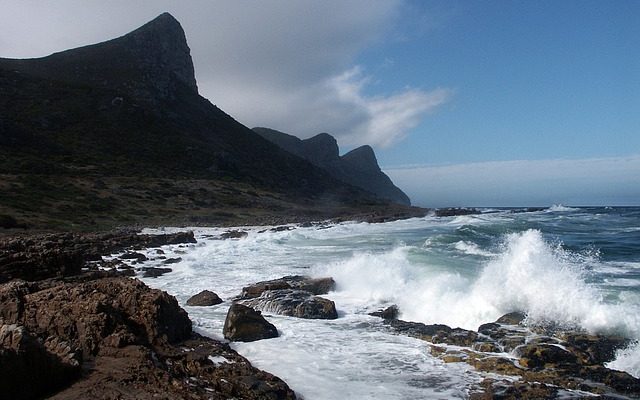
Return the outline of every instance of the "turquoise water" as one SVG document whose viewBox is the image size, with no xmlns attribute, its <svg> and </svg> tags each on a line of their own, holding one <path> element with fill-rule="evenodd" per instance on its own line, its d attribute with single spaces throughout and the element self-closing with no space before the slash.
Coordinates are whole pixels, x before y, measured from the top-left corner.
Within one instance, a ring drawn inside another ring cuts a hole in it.
<svg viewBox="0 0 640 400">
<path fill-rule="evenodd" d="M 249 236 L 242 240 L 215 240 L 224 228 L 196 228 L 198 244 L 185 248 L 167 247 L 167 257 L 180 256 L 183 261 L 173 266 L 173 272 L 157 279 L 144 279 L 149 285 L 169 291 L 184 305 L 188 297 L 204 289 L 213 290 L 228 302 L 209 308 L 185 307 L 201 333 L 220 338 L 229 301 L 249 283 L 295 274 L 335 277 L 337 290 L 326 296 L 336 302 L 340 318 L 333 321 L 303 320 L 267 314 L 281 334 L 280 338 L 250 343 L 238 343 L 232 345 L 257 366 L 280 376 L 307 399 L 361 398 L 365 399 L 464 398 L 484 376 L 463 363 L 445 364 L 431 354 L 422 341 L 393 334 L 380 320 L 366 314 L 392 304 L 399 305 L 402 319 L 472 329 L 512 311 L 525 311 L 529 325 L 549 325 L 600 333 L 618 333 L 637 340 L 640 336 L 640 208 L 575 208 L 555 206 L 543 211 L 522 213 L 511 210 L 486 210 L 480 215 L 439 218 L 429 217 L 380 224 L 350 223 L 277 232 L 264 231 L 265 227 L 244 227 Z M 609 366 L 640 376 L 640 348 L 637 343 L 622 351 Z"/>
</svg>

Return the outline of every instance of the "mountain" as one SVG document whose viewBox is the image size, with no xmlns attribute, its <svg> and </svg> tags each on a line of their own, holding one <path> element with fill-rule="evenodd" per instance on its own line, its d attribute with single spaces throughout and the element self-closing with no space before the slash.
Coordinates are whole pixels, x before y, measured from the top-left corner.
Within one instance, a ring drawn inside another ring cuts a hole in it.
<svg viewBox="0 0 640 400">
<path fill-rule="evenodd" d="M 410 199 L 404 192 L 394 185 L 390 178 L 380 169 L 373 149 L 367 145 L 355 149 L 340 157 L 337 142 L 334 137 L 326 133 L 322 133 L 308 139 L 302 140 L 294 136 L 271 129 L 258 127 L 252 129 L 262 136 L 290 153 L 307 160 L 313 164 L 328 171 L 331 175 L 340 180 L 363 189 L 374 194 L 380 198 L 404 205 L 410 205 Z"/>
<path fill-rule="evenodd" d="M 192 59 L 183 29 L 175 18 L 165 13 L 131 33 L 115 39 L 34 59 L 0 59 L 0 217 L 36 228 L 92 229 L 134 224 L 255 223 L 299 217 L 316 219 L 385 209 L 388 205 L 360 189 L 342 182 L 311 163 L 283 150 L 238 122 L 198 94 Z"/>
</svg>

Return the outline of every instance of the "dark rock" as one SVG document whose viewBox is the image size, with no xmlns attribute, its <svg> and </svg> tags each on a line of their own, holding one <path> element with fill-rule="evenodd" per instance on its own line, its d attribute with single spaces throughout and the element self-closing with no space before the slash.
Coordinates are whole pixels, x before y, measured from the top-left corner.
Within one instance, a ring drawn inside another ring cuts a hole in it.
<svg viewBox="0 0 640 400">
<path fill-rule="evenodd" d="M 397 306 L 395 305 L 391 305 L 385 309 L 370 313 L 369 314 L 369 315 L 382 318 L 385 319 L 389 319 L 394 320 L 398 318 L 399 314 L 399 310 Z"/>
<path fill-rule="evenodd" d="M 128 260 L 135 260 L 139 262 L 147 261 L 148 259 L 145 255 L 140 253 L 134 252 L 128 252 L 118 257 L 121 259 Z"/>
<path fill-rule="evenodd" d="M 162 264 L 173 264 L 178 263 L 182 261 L 182 259 L 181 257 L 178 257 L 174 258 L 165 259 Z"/>
<path fill-rule="evenodd" d="M 204 290 L 188 299 L 186 303 L 189 306 L 210 306 L 222 303 L 223 302 L 216 293 L 206 290 Z"/>
<path fill-rule="evenodd" d="M 288 276 L 278 279 L 267 281 L 259 282 L 247 287 L 244 287 L 240 298 L 244 299 L 259 297 L 265 290 L 295 289 L 309 292 L 315 295 L 326 294 L 335 289 L 335 281 L 331 278 L 313 278 L 305 276 L 297 276 Z"/>
<path fill-rule="evenodd" d="M 475 332 L 459 328 L 456 328 L 449 331 L 442 330 L 437 332 L 431 337 L 431 342 L 436 343 L 442 343 L 451 345 L 467 347 L 471 347 L 477 339 L 479 335 Z"/>
<path fill-rule="evenodd" d="M 403 334 L 423 340 L 431 341 L 434 335 L 440 334 L 447 335 L 453 330 L 449 326 L 440 324 L 427 325 L 422 323 L 399 320 L 385 320 L 384 323 L 392 328 L 399 333 Z"/>
<path fill-rule="evenodd" d="M 469 400 L 492 400 L 496 399 L 501 400 L 528 400 L 551 399 L 558 398 L 558 388 L 551 385 L 547 385 L 543 383 L 531 382 L 516 382 L 504 380 L 498 380 L 487 378 L 482 381 L 480 385 L 484 389 L 480 392 L 471 393 Z"/>
<path fill-rule="evenodd" d="M 142 270 L 144 270 L 143 277 L 148 278 L 146 277 L 156 278 L 172 271 L 172 269 L 170 268 L 147 267 L 146 267 Z"/>
<path fill-rule="evenodd" d="M 113 232 L 96 234 L 92 233 L 81 234 L 65 233 L 32 235 L 23 237 L 0 238 L 0 283 L 6 282 L 13 279 L 22 279 L 30 281 L 35 281 L 44 279 L 66 277 L 80 274 L 85 263 L 90 260 L 101 260 L 101 255 L 105 255 L 136 247 L 157 247 L 168 244 L 189 243 L 195 243 L 193 232 L 181 232 L 163 235 L 141 235 L 126 231 Z M 138 253 L 129 253 L 136 256 L 132 259 L 142 259 L 143 255 Z"/>
<path fill-rule="evenodd" d="M 248 233 L 244 231 L 235 230 L 231 230 L 231 231 L 224 232 L 224 233 L 220 235 L 220 239 L 226 240 L 229 239 L 240 239 L 248 237 Z"/>
<path fill-rule="evenodd" d="M 434 210 L 435 216 L 439 217 L 460 216 L 469 215 L 480 214 L 480 211 L 474 208 L 443 208 Z"/>
<path fill-rule="evenodd" d="M 629 339 L 618 336 L 592 335 L 579 333 L 568 333 L 561 338 L 566 342 L 567 346 L 580 360 L 581 364 L 588 365 L 602 364 L 611 361 L 615 358 L 617 350 L 625 347 L 630 343 Z"/>
<path fill-rule="evenodd" d="M 247 342 L 277 337 L 278 333 L 276 327 L 264 319 L 260 312 L 241 304 L 233 304 L 228 311 L 223 330 L 223 334 L 226 339 L 233 341 L 240 341 Z"/>
<path fill-rule="evenodd" d="M 521 312 L 512 312 L 501 316 L 497 321 L 496 319 L 496 323 L 500 324 L 513 325 L 517 325 L 521 324 L 524 319 L 526 318 L 526 314 L 525 314 Z"/>
<path fill-rule="evenodd" d="M 521 358 L 519 361 L 522 366 L 529 368 L 544 368 L 550 365 L 560 365 L 575 364 L 577 361 L 577 357 L 560 346 L 551 344 L 526 344 L 516 348 L 514 353 Z"/>
<path fill-rule="evenodd" d="M 296 228 L 292 226 L 279 226 L 277 227 L 276 227 L 269 229 L 269 231 L 274 232 L 278 232 L 294 230 Z"/>
<path fill-rule="evenodd" d="M 334 302 L 324 298 L 312 295 L 310 292 L 292 289 L 280 289 L 278 290 L 267 290 L 261 293 L 259 297 L 243 300 L 239 300 L 240 303 L 258 310 L 283 315 L 309 319 L 335 319 L 338 317 Z"/>
<path fill-rule="evenodd" d="M 20 400 L 39 398 L 62 388 L 76 379 L 80 376 L 80 359 L 68 343 L 61 341 L 55 337 L 49 337 L 43 344 L 34 336 L 29 334 L 23 326 L 15 325 L 0 325 L 0 386 L 3 398 Z"/>
</svg>

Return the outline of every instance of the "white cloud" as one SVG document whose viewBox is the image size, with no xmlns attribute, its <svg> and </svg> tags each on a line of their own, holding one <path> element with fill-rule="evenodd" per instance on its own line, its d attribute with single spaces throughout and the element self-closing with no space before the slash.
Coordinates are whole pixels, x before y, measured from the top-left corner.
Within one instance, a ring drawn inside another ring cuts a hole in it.
<svg viewBox="0 0 640 400">
<path fill-rule="evenodd" d="M 306 137 L 325 131 L 334 134 L 342 144 L 357 145 L 366 143 L 381 147 L 388 146 L 400 140 L 431 111 L 450 98 L 451 91 L 444 89 L 429 91 L 416 88 L 373 96 L 364 95 L 369 81 L 355 64 L 360 52 L 381 40 L 393 30 L 400 14 L 407 6 L 403 0 L 353 0 L 301 1 L 275 0 L 254 2 L 194 0 L 187 2 L 160 0 L 89 2 L 77 0 L 61 0 L 54 2 L 18 1 L 4 0 L 0 18 L 1 56 L 30 57 L 45 55 L 55 51 L 104 40 L 121 35 L 165 11 L 172 13 L 183 25 L 192 51 L 200 93 L 247 126 L 265 126 Z M 385 72 L 393 73 L 392 65 Z M 384 75 L 375 77 L 384 81 Z"/>
<path fill-rule="evenodd" d="M 528 160 L 499 161 L 439 166 L 429 166 L 425 165 L 392 167 L 384 169 L 394 182 L 408 194 L 414 204 L 435 207 L 458 206 L 541 206 L 555 204 L 588 205 L 640 205 L 640 154 L 622 157 L 582 159 Z"/>
</svg>

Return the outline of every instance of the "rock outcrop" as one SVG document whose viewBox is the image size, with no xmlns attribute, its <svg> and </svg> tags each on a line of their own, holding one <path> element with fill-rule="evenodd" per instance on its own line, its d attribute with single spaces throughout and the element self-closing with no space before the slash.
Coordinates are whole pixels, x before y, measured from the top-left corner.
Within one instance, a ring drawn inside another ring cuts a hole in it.
<svg viewBox="0 0 640 400">
<path fill-rule="evenodd" d="M 263 317 L 260 312 L 241 304 L 233 304 L 230 308 L 227 314 L 223 330 L 223 334 L 226 339 L 233 341 L 249 342 L 259 340 L 278 337 L 278 333 L 277 328 Z"/>
<path fill-rule="evenodd" d="M 313 295 L 309 291 L 290 289 L 281 289 L 277 290 L 266 290 L 258 297 L 245 300 L 239 300 L 238 303 L 264 312 L 307 319 L 337 319 L 338 315 L 333 301 Z"/>
<path fill-rule="evenodd" d="M 20 279 L 30 281 L 71 276 L 79 274 L 87 261 L 97 261 L 102 259 L 101 255 L 120 251 L 126 249 L 139 249 L 147 247 L 158 247 L 169 244 L 192 243 L 196 242 L 192 232 L 181 232 L 159 235 L 143 235 L 130 231 L 115 231 L 106 233 L 94 234 L 66 233 L 46 234 L 0 238 L 0 284 L 14 279 Z M 133 257 L 141 260 L 141 253 L 127 252 L 124 258 Z"/>
<path fill-rule="evenodd" d="M 634 398 L 640 395 L 640 380 L 624 372 L 608 369 L 603 364 L 614 359 L 616 349 L 623 348 L 629 344 L 629 340 L 616 336 L 590 335 L 579 332 L 546 332 L 539 330 L 533 331 L 524 324 L 525 317 L 524 313 L 515 312 L 504 315 L 495 322 L 481 325 L 477 332 L 443 325 L 427 325 L 420 323 L 395 320 L 384 320 L 386 324 L 396 331 L 428 342 L 432 353 L 448 363 L 464 361 L 480 371 L 495 374 L 483 380 L 477 389 L 469 397 L 475 400 L 495 398 L 508 399 L 527 399 L 554 398 L 578 390 L 596 398 L 601 395 L 605 398 Z M 514 381 L 512 377 L 518 377 L 520 381 Z"/>
<path fill-rule="evenodd" d="M 216 293 L 208 290 L 205 290 L 191 297 L 187 300 L 186 305 L 191 306 L 210 306 L 219 304 L 223 302 Z"/>
<path fill-rule="evenodd" d="M 313 278 L 305 276 L 288 276 L 273 280 L 260 282 L 244 288 L 236 302 L 264 312 L 307 319 L 336 319 L 338 315 L 333 301 L 317 296 L 335 289 L 335 281 L 331 278 Z"/>
<path fill-rule="evenodd" d="M 268 140 L 276 144 L 290 153 L 307 160 L 313 164 L 325 170 L 338 179 L 372 193 L 381 198 L 405 205 L 410 205 L 410 200 L 407 195 L 394 185 L 390 178 L 380 169 L 373 149 L 367 145 L 359 147 L 340 157 L 337 141 L 334 137 L 326 133 L 321 133 L 311 138 L 303 140 L 291 135 L 267 128 L 256 127 L 252 129 Z"/>
<path fill-rule="evenodd" d="M 103 271 L 80 268 L 60 268 L 68 261 L 59 255 L 68 251 L 82 259 L 87 258 L 95 259 L 100 251 L 121 252 L 126 248 L 138 248 L 145 243 L 156 245 L 169 242 L 193 241 L 193 234 L 179 234 L 154 237 L 129 233 L 107 234 L 64 234 L 4 239 L 2 249 L 5 263 L 0 266 L 0 272 L 14 279 L 0 286 L 0 397 L 21 400 L 46 398 L 67 400 L 92 398 L 111 399 L 226 399 L 231 398 L 264 399 L 269 398 L 296 399 L 295 394 L 281 379 L 255 368 L 227 345 L 194 333 L 186 312 L 180 308 L 175 298 L 159 290 L 151 289 L 138 280 L 122 277 L 123 273 L 116 270 Z M 28 276 L 39 279 L 33 282 L 15 278 Z"/>
</svg>

